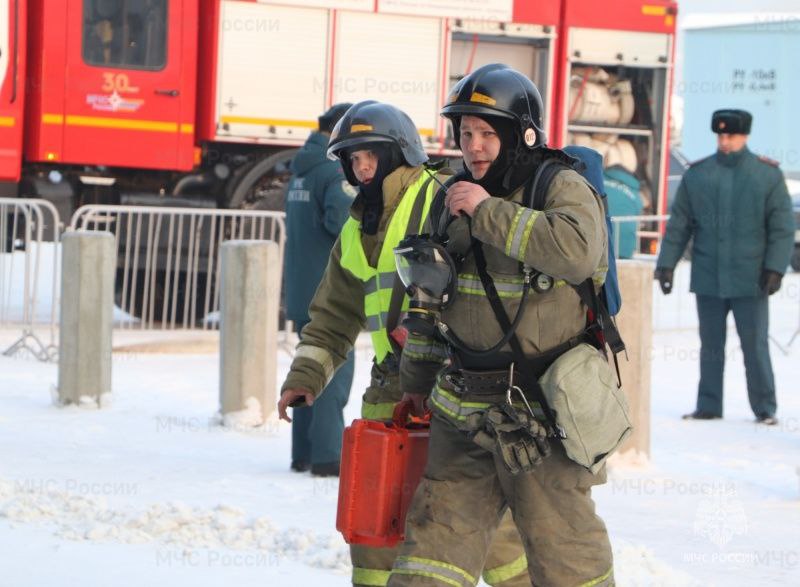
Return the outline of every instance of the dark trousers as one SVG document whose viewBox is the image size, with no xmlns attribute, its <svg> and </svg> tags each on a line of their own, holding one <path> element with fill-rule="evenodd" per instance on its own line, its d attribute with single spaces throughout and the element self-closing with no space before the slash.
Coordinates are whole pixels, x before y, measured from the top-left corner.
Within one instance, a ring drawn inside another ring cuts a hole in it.
<svg viewBox="0 0 800 587">
<path fill-rule="evenodd" d="M 723 416 L 723 378 L 725 358 L 726 320 L 728 312 L 732 310 L 744 358 L 748 396 L 751 408 L 756 415 L 774 416 L 776 409 L 776 402 L 774 378 L 770 359 L 768 341 L 768 296 L 729 298 L 697 295 L 697 304 L 701 344 L 700 363 L 700 379 L 697 406 L 697 410 Z"/>
<path fill-rule="evenodd" d="M 340 461 L 344 423 L 343 410 L 348 401 L 354 373 L 354 358 L 352 350 L 347 359 L 337 371 L 323 392 L 311 407 L 294 408 L 292 416 L 292 460 L 320 464 L 336 462 Z M 307 322 L 295 324 L 298 333 Z"/>
</svg>

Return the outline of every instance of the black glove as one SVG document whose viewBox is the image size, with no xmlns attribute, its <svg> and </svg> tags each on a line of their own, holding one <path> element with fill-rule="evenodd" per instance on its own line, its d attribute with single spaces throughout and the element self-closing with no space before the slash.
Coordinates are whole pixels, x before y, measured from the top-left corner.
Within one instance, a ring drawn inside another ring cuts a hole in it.
<svg viewBox="0 0 800 587">
<path fill-rule="evenodd" d="M 654 278 L 658 280 L 660 285 L 661 290 L 664 295 L 670 294 L 672 290 L 674 270 L 666 267 L 657 267 L 654 273 Z"/>
<path fill-rule="evenodd" d="M 771 296 L 780 289 L 783 275 L 780 273 L 770 270 L 763 270 L 760 278 L 759 285 L 762 292 L 763 293 Z"/>
</svg>

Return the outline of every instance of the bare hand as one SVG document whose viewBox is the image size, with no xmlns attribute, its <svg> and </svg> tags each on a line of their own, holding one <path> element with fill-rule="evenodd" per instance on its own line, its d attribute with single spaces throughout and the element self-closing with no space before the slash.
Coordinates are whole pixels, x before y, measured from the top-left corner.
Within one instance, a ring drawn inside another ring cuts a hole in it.
<svg viewBox="0 0 800 587">
<path fill-rule="evenodd" d="M 292 419 L 288 416 L 287 409 L 292 403 L 301 398 L 302 398 L 307 406 L 311 406 L 314 401 L 314 396 L 312 392 L 302 388 L 289 388 L 284 390 L 278 403 L 279 418 L 288 422 L 292 422 Z"/>
<path fill-rule="evenodd" d="M 477 184 L 464 181 L 460 181 L 453 184 L 447 191 L 445 201 L 445 205 L 449 207 L 450 213 L 456 216 L 460 216 L 462 212 L 472 217 L 478 204 L 491 196 L 484 188 Z"/>
<path fill-rule="evenodd" d="M 426 401 L 427 397 L 425 395 L 421 394 L 404 393 L 402 397 L 401 402 L 409 401 L 413 404 L 412 415 L 418 417 L 424 417 L 426 410 Z"/>
</svg>

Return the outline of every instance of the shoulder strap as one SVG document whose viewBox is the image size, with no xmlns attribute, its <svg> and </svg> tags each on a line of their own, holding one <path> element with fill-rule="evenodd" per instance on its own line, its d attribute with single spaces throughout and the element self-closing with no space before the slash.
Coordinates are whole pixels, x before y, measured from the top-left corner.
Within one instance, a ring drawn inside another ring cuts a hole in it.
<svg viewBox="0 0 800 587">
<path fill-rule="evenodd" d="M 399 320 L 403 298 L 405 294 L 405 288 L 397 273 L 395 277 L 387 315 L 386 326 L 387 336 L 397 327 Z M 419 232 L 419 225 L 422 219 L 422 213 L 427 192 L 430 184 L 434 179 L 430 175 L 420 188 L 417 193 L 406 230 L 406 236 Z M 389 340 L 393 346 L 396 344 L 393 338 L 389 336 Z"/>
<path fill-rule="evenodd" d="M 546 202 L 546 197 L 551 183 L 555 176 L 561 171 L 569 168 L 567 164 L 560 160 L 555 158 L 547 158 L 539 166 L 536 173 L 528 187 L 524 204 L 528 207 L 537 210 L 544 210 Z"/>
<path fill-rule="evenodd" d="M 580 297 L 582 302 L 591 312 L 590 321 L 599 345 L 603 349 L 607 343 L 612 353 L 617 373 L 618 383 L 621 382 L 618 364 L 617 354 L 625 350 L 625 345 L 609 311 L 604 291 L 598 296 L 592 279 L 589 278 L 577 286 L 573 286 Z M 568 164 L 558 158 L 548 158 L 541 163 L 526 195 L 526 204 L 536 210 L 543 210 L 546 203 L 546 198 L 551 182 L 560 171 L 571 168 Z M 601 197 L 602 205 L 607 206 L 606 199 Z"/>
</svg>

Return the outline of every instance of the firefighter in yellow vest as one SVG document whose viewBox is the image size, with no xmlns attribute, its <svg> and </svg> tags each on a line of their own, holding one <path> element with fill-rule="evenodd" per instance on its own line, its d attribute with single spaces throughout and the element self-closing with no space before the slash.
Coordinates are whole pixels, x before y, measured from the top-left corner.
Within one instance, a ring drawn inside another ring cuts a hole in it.
<svg viewBox="0 0 800 587">
<path fill-rule="evenodd" d="M 567 161 L 565 153 L 546 148 L 541 98 L 535 85 L 521 73 L 497 63 L 478 68 L 455 85 L 441 113 L 451 121 L 466 167 L 435 197 L 430 214 L 432 238 L 410 237 L 397 248 L 399 272 L 414 294 L 406 323 L 415 343 L 406 347 L 401 363 L 401 386 L 420 411 L 426 394 L 433 410 L 427 466 L 407 516 L 405 540 L 394 566 L 388 586 L 474 586 L 499 519 L 510 510 L 525 545 L 531 584 L 544 587 L 613 585 L 612 552 L 604 523 L 595 513 L 590 488 L 607 480 L 603 464 L 596 473 L 569 459 L 559 437 L 566 437 L 535 382 L 556 359 L 570 350 L 587 350 L 596 356 L 587 327 L 587 309 L 574 285 L 583 284 L 591 291 L 603 282 L 607 264 L 607 236 L 602 202 L 576 170 L 566 166 L 551 177 L 542 210 L 532 209 L 526 188 L 544 162 Z M 447 354 L 449 363 L 436 358 Z"/>
<path fill-rule="evenodd" d="M 362 418 L 390 420 L 395 404 L 401 400 L 398 371 L 403 341 L 400 331 L 388 324 L 396 273 L 393 249 L 407 233 L 414 234 L 420 231 L 437 187 L 433 171 L 425 167 L 428 158 L 422 146 L 417 129 L 407 115 L 392 105 L 365 100 L 352 106 L 332 131 L 327 154 L 340 160 L 347 180 L 359 189 L 351 212 L 333 249 L 323 278 L 309 308 L 310 323 L 304 327 L 290 371 L 282 387 L 278 406 L 280 417 L 288 422 L 287 407 L 313 403 L 352 348 L 360 331 L 365 328 L 370 332 L 375 355 L 370 384 L 363 397 Z M 524 551 L 510 516 L 505 517 L 486 562 L 483 578 L 491 585 L 507 587 L 530 585 Z M 352 582 L 358 586 L 379 586 L 387 583 L 398 548 L 373 548 L 351 544 Z M 403 292 L 401 310 L 409 303 Z"/>
</svg>

